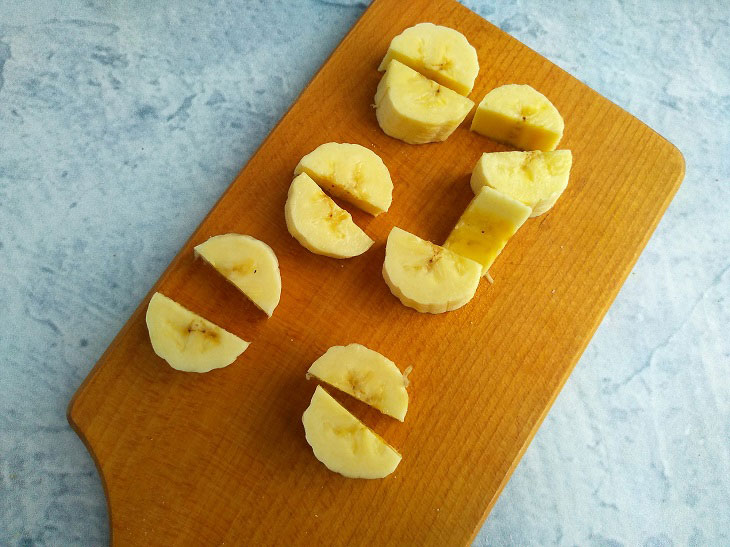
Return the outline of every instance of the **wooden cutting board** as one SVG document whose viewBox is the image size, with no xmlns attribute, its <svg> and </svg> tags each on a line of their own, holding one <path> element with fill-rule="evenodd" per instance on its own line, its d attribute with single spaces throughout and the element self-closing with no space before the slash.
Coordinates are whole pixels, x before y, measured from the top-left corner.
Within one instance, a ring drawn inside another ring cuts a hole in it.
<svg viewBox="0 0 730 547">
<path fill-rule="evenodd" d="M 514 39 L 452 0 L 376 0 L 360 19 L 153 287 L 253 343 L 232 366 L 202 375 L 176 372 L 152 353 L 144 321 L 147 295 L 70 402 L 69 421 L 91 451 L 100 471 L 108 499 L 114 545 L 465 545 L 474 537 L 681 183 L 685 164 L 677 149 L 642 123 Z M 493 285 L 483 281 L 474 300 L 460 310 L 436 316 L 418 314 L 398 303 L 381 278 L 385 238 L 394 224 L 440 244 L 473 195 L 467 180 L 481 152 L 507 149 L 469 131 L 470 117 L 445 143 L 411 146 L 382 134 L 371 106 L 380 75 L 376 69 L 393 35 L 423 20 L 459 29 L 478 50 L 481 70 L 471 97 L 478 102 L 489 89 L 507 83 L 527 83 L 546 94 L 567 120 L 561 147 L 573 150 L 574 164 L 568 189 L 549 214 L 527 221 L 492 267 Z M 304 376 L 309 364 L 332 345 L 359 342 L 388 356 L 402 368 L 413 365 L 410 406 L 404 425 L 342 395 L 337 398 L 404 454 L 396 473 L 383 480 L 349 480 L 328 471 L 314 457 L 304 438 L 301 416 L 316 386 Z M 370 251 L 351 260 L 336 260 L 310 254 L 286 232 L 283 209 L 293 169 L 303 155 L 327 141 L 352 142 L 371 147 L 389 167 L 395 186 L 391 211 L 376 218 L 353 210 L 354 219 L 377 241 Z M 193 258 L 192 247 L 213 235 L 229 232 L 248 233 L 270 244 L 279 257 L 283 286 L 281 303 L 269 320 L 211 268 Z"/>
</svg>

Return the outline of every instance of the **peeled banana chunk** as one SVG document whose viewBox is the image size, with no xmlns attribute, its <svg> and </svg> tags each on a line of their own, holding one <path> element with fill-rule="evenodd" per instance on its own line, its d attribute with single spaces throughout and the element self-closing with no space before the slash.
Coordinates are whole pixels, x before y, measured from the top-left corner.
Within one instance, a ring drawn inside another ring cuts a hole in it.
<svg viewBox="0 0 730 547">
<path fill-rule="evenodd" d="M 389 63 L 385 74 L 379 83 L 375 97 L 376 118 L 381 128 L 387 135 L 411 144 L 421 144 L 446 140 L 468 115 L 474 105 L 473 101 L 429 79 L 395 59 Z"/>
<path fill-rule="evenodd" d="M 154 352 L 168 363 L 172 368 L 183 371 L 203 373 L 218 368 L 226 367 L 235 361 L 239 355 L 245 351 L 249 343 L 189 310 L 157 291 L 150 300 L 146 315 L 146 321 L 151 342 Z"/>
<path fill-rule="evenodd" d="M 471 177 L 471 187 L 476 195 L 483 186 L 488 186 L 519 201 L 532 209 L 531 217 L 539 216 L 552 208 L 567 186 L 572 163 L 572 153 L 567 150 L 521 152 L 519 151 L 484 153 L 476 164 Z"/>
<path fill-rule="evenodd" d="M 528 85 L 509 84 L 494 89 L 487 93 L 478 106 L 471 125 L 471 130 L 490 138 L 516 147 L 523 150 L 536 150 L 549 151 L 555 149 L 562 137 L 564 129 L 564 121 L 557 109 L 544 95 Z"/>
<path fill-rule="evenodd" d="M 325 191 L 354 205 L 364 211 L 376 216 L 388 210 L 392 201 L 393 184 L 388 170 L 380 157 L 373 151 L 363 146 L 356 144 L 330 142 L 321 145 L 301 159 L 295 170 L 295 176 L 305 172 Z"/>
<path fill-rule="evenodd" d="M 444 247 L 433 244 L 395 226 L 388 235 L 384 265 L 382 273 L 385 281 L 393 294 L 405 305 L 423 313 L 441 313 L 457 309 L 471 300 L 476 292 L 482 273 L 482 267 L 478 262 Z"/>
<path fill-rule="evenodd" d="M 373 243 L 372 239 L 354 223 L 350 213 L 340 207 L 305 173 L 301 173 L 292 180 L 285 206 L 285 216 L 287 228 L 291 235 L 303 246 L 314 253 L 335 258 L 347 258 L 359 255 L 368 250 Z"/>
<path fill-rule="evenodd" d="M 445 242 L 444 246 L 454 252 L 478 262 L 481 266 L 481 275 L 487 275 L 489 269 L 508 241 L 531 214 L 531 209 L 519 201 L 489 187 L 485 185 L 469 204 Z"/>
<path fill-rule="evenodd" d="M 463 34 L 451 28 L 430 23 L 420 23 L 405 30 L 391 41 L 389 48 L 379 67 L 380 72 L 386 70 L 391 60 L 395 59 L 432 80 L 464 96 L 468 95 L 472 89 L 479 70 L 479 65 L 476 51 Z"/>
<path fill-rule="evenodd" d="M 403 422 L 408 406 L 408 395 L 404 376 L 393 362 L 377 352 L 359 344 L 350 344 L 346 346 L 332 346 L 309 367 L 308 374 Z"/>
<path fill-rule="evenodd" d="M 344 408 L 320 386 L 317 386 L 310 403 L 302 417 L 307 442 L 312 447 L 315 457 L 329 469 L 349 478 L 375 479 L 385 477 L 393 472 L 401 461 L 401 456 L 398 452 Z"/>
<path fill-rule="evenodd" d="M 205 242 L 196 246 L 194 250 L 196 255 L 201 257 L 242 292 L 260 309 L 270 316 L 279 303 L 281 291 L 281 277 L 277 258 L 273 250 L 266 243 L 247 235 L 231 233 L 211 237 Z"/>
</svg>

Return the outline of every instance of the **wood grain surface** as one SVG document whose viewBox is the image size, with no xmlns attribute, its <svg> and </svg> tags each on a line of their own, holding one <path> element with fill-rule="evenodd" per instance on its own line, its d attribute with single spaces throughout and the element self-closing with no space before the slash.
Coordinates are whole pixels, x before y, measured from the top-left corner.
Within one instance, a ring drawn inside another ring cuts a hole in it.
<svg viewBox="0 0 730 547">
<path fill-rule="evenodd" d="M 474 537 L 681 183 L 685 164 L 678 150 L 648 127 L 514 39 L 452 0 L 376 0 L 360 19 L 153 287 L 253 344 L 232 366 L 203 375 L 175 372 L 152 352 L 144 320 L 147 296 L 91 372 L 69 405 L 69 420 L 96 459 L 108 498 L 114 545 L 465 545 Z M 489 89 L 507 83 L 528 83 L 548 96 L 564 116 L 567 126 L 560 147 L 573 150 L 574 165 L 568 190 L 549 213 L 527 221 L 492 267 L 493 285 L 483 281 L 472 303 L 459 310 L 434 317 L 405 308 L 392 296 L 381 277 L 385 238 L 394 224 L 440 244 L 473 195 L 468 182 L 472 167 L 483 152 L 508 149 L 467 130 L 472 116 L 444 143 L 410 146 L 381 133 L 371 104 L 380 75 L 376 70 L 391 38 L 407 27 L 424 20 L 460 29 L 478 50 L 481 69 L 471 98 L 478 102 Z M 413 365 L 410 406 L 404 425 L 342 395 L 338 399 L 404 454 L 396 473 L 383 480 L 350 480 L 330 472 L 312 456 L 300 420 L 316 385 L 303 377 L 310 363 L 332 345 L 359 342 L 388 356 L 402 368 Z M 360 143 L 378 152 L 390 170 L 395 186 L 391 211 L 376 218 L 350 208 L 356 221 L 377 242 L 365 255 L 344 261 L 317 256 L 301 247 L 286 231 L 283 210 L 293 169 L 302 156 L 327 141 Z M 192 247 L 213 235 L 228 232 L 247 233 L 270 244 L 279 257 L 283 285 L 281 303 L 270 320 L 192 252 Z"/>
</svg>

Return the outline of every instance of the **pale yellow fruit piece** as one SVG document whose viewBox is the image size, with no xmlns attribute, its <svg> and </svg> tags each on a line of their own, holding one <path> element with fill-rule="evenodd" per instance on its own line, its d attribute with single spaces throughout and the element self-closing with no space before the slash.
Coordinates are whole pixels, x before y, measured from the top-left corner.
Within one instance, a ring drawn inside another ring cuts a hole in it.
<svg viewBox="0 0 730 547">
<path fill-rule="evenodd" d="M 373 240 L 354 223 L 349 212 L 339 207 L 306 173 L 302 173 L 292 180 L 285 208 L 285 217 L 288 231 L 303 246 L 314 253 L 335 258 L 348 258 L 362 254 L 373 244 Z"/>
<path fill-rule="evenodd" d="M 519 201 L 489 187 L 484 186 L 466 208 L 448 238 L 444 246 L 454 252 L 478 262 L 481 266 L 483 275 L 487 274 L 489 269 L 508 241 L 531 214 L 531 209 Z"/>
<path fill-rule="evenodd" d="M 346 346 L 332 346 L 309 367 L 308 374 L 322 381 L 403 422 L 408 406 L 408 394 L 406 390 L 406 379 L 394 363 L 379 353 L 359 344 L 350 344 Z"/>
<path fill-rule="evenodd" d="M 351 414 L 321 387 L 317 386 L 311 401 L 302 418 L 307 442 L 312 447 L 315 457 L 329 469 L 350 478 L 376 479 L 385 477 L 393 472 L 401 461 L 401 455 L 381 438 Z"/>
<path fill-rule="evenodd" d="M 482 272 L 482 266 L 477 262 L 443 247 L 433 244 L 395 226 L 391 231 L 387 239 L 385 259 L 382 274 L 391 291 L 404 305 L 424 313 L 441 313 L 459 308 L 467 303 L 473 298 L 479 283 Z"/>
<path fill-rule="evenodd" d="M 378 86 L 375 97 L 376 116 L 381 129 L 388 135 L 411 144 L 445 141 L 461 123 L 471 110 L 474 102 L 426 77 L 394 59 L 389 64 Z"/>
<path fill-rule="evenodd" d="M 150 300 L 146 315 L 146 321 L 153 350 L 173 368 L 182 371 L 203 373 L 214 369 L 229 366 L 248 347 L 249 343 L 187 309 L 173 300 L 159 293 L 155 293 Z"/>
<path fill-rule="evenodd" d="M 544 95 L 528 85 L 509 84 L 494 89 L 485 96 L 478 106 L 471 125 L 471 130 L 497 141 L 511 145 L 524 150 L 538 150 L 547 151 L 554 150 L 562 137 L 564 129 L 564 121 L 557 109 Z"/>
<path fill-rule="evenodd" d="M 295 175 L 306 173 L 324 190 L 335 196 L 351 203 L 364 211 L 376 216 L 388 210 L 392 201 L 393 184 L 388 170 L 381 158 L 371 150 L 358 144 L 329 142 L 321 145 L 301 159 L 294 171 Z"/>
<path fill-rule="evenodd" d="M 247 235 L 231 233 L 211 237 L 205 242 L 196 246 L 193 252 L 210 264 L 222 275 L 242 292 L 260 309 L 270 317 L 279 302 L 281 291 L 281 277 L 277 258 L 273 250 L 266 243 Z"/>
<path fill-rule="evenodd" d="M 568 150 L 551 151 L 507 152 L 484 153 L 474 168 L 471 178 L 471 187 L 475 194 L 484 186 L 488 186 L 521 202 L 532 209 L 531 217 L 539 216 L 549 210 L 555 203 L 567 186 L 572 163 L 572 153 Z"/>
<path fill-rule="evenodd" d="M 438 83 L 453 90 L 462 95 L 468 95 L 472 90 L 479 68 L 477 53 L 463 34 L 451 28 L 430 23 L 421 23 L 405 30 L 391 41 L 389 48 L 378 69 L 383 72 L 393 58 Z"/>
</svg>

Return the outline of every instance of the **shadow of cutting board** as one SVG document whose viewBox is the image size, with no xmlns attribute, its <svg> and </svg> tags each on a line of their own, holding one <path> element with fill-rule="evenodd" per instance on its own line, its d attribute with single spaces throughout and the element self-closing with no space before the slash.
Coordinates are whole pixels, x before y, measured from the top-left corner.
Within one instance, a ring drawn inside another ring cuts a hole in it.
<svg viewBox="0 0 730 547">
<path fill-rule="evenodd" d="M 93 454 L 106 488 L 114 545 L 465 545 L 473 538 L 652 233 L 683 177 L 684 163 L 679 151 L 648 127 L 520 43 L 452 0 L 375 0 L 153 287 L 253 343 L 232 366 L 203 375 L 175 372 L 153 353 L 144 323 L 145 298 L 77 392 L 69 407 L 69 421 Z M 423 20 L 458 28 L 478 50 L 481 70 L 471 97 L 477 102 L 488 90 L 505 83 L 528 83 L 547 95 L 565 117 L 567 127 L 560 147 L 573 150 L 574 165 L 568 190 L 549 213 L 527 222 L 491 268 L 495 284 L 483 281 L 474 300 L 460 310 L 436 316 L 422 315 L 400 305 L 381 278 L 385 238 L 394 224 L 435 242 L 442 242 L 472 196 L 467 179 L 481 152 L 507 149 L 469 131 L 470 117 L 445 143 L 411 146 L 388 137 L 379 130 L 371 104 L 380 75 L 376 69 L 393 35 Z M 404 425 L 343 396 L 343 403 L 403 453 L 402 464 L 385 480 L 347 480 L 317 463 L 305 440 L 300 418 L 316 386 L 303 376 L 310 363 L 332 345 L 359 342 L 393 359 L 402 368 L 413 365 L 410 407 Z M 377 218 L 353 211 L 354 219 L 377 241 L 370 252 L 344 262 L 310 254 L 286 232 L 283 210 L 292 171 L 301 156 L 326 141 L 353 142 L 371 147 L 389 167 L 395 186 L 391 211 Z M 270 244 L 279 257 L 283 284 L 281 303 L 269 320 L 220 276 L 192 255 L 192 247 L 211 235 L 230 232 L 248 233 Z"/>
</svg>

